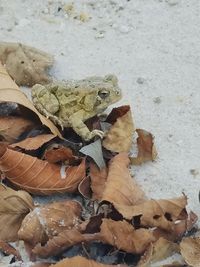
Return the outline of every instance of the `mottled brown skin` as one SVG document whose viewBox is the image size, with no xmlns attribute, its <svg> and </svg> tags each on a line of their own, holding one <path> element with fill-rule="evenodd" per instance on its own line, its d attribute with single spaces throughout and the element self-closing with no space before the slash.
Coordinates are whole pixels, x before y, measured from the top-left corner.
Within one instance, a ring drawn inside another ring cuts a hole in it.
<svg viewBox="0 0 200 267">
<path fill-rule="evenodd" d="M 103 112 L 107 107 L 121 99 L 121 91 L 118 86 L 118 82 L 116 76 L 112 75 L 108 75 L 104 77 L 96 77 L 96 76 L 77 81 L 73 80 L 60 83 L 53 83 L 45 86 L 37 84 L 32 89 L 32 99 L 35 106 L 41 113 L 50 119 L 56 124 L 61 126 L 62 128 L 67 127 L 72 127 L 77 134 L 87 141 L 98 135 L 98 136 L 103 137 L 103 132 L 98 130 L 89 131 L 89 130 L 84 122 L 88 119 Z"/>
</svg>

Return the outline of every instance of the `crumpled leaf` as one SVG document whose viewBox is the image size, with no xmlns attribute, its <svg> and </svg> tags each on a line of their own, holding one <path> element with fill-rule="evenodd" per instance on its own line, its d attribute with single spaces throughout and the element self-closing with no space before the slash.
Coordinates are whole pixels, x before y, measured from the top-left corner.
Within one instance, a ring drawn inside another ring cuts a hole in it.
<svg viewBox="0 0 200 267">
<path fill-rule="evenodd" d="M 161 260 L 163 260 L 169 257 L 175 253 L 179 252 L 179 245 L 170 241 L 167 240 L 161 237 L 156 241 L 150 244 L 149 246 L 142 257 L 141 258 L 137 265 L 137 267 L 149 267 L 151 264 Z"/>
<path fill-rule="evenodd" d="M 63 231 L 59 234 L 51 239 L 43 246 L 39 244 L 36 245 L 33 250 L 33 253 L 38 256 L 42 258 L 48 258 L 46 257 L 57 255 L 74 245 L 78 244 L 85 241 L 86 242 L 92 241 L 96 239 L 97 239 L 96 234 L 82 234 L 78 229 L 74 227 L 74 228 L 67 230 Z"/>
<path fill-rule="evenodd" d="M 54 61 L 52 56 L 38 49 L 18 43 L 12 43 L 0 42 L 0 59 L 2 63 L 6 65 L 6 68 L 9 74 L 15 81 L 19 85 L 31 86 L 37 83 L 43 84 L 51 81 L 51 79 L 45 72 L 48 68 L 52 66 Z"/>
<path fill-rule="evenodd" d="M 133 158 L 135 157 L 130 158 L 131 162 L 131 164 L 135 165 L 139 165 L 147 161 L 153 161 L 157 157 L 157 153 L 154 142 L 154 138 L 152 134 L 142 129 L 136 129 L 136 131 L 138 135 L 137 141 L 138 149 L 138 154 L 136 158 Z"/>
<path fill-rule="evenodd" d="M 114 266 L 119 267 L 125 267 L 126 265 L 119 264 L 117 265 L 110 265 L 104 264 L 97 262 L 93 261 L 95 260 L 90 260 L 80 256 L 76 256 L 71 258 L 66 258 L 62 260 L 57 263 L 50 266 L 51 267 L 68 267 L 66 266 L 75 267 L 110 267 Z"/>
<path fill-rule="evenodd" d="M 86 155 L 91 157 L 96 163 L 100 169 L 105 167 L 105 162 L 103 157 L 101 141 L 100 139 L 97 139 L 95 142 L 91 143 L 90 144 L 85 146 L 80 149 L 80 152 Z"/>
<path fill-rule="evenodd" d="M 23 191 L 16 191 L 8 187 L 1 185 L 0 186 L 0 225 L 2 226 L 0 229 L 0 239 L 7 242 L 10 242 L 18 240 L 18 236 L 17 233 L 25 216 L 32 210 L 34 206 L 33 201 L 31 197 L 27 192 Z"/>
<path fill-rule="evenodd" d="M 11 78 L 6 71 L 0 62 L 0 101 L 11 102 L 13 102 L 21 105 L 25 107 L 34 112 L 36 116 L 38 116 L 42 124 L 46 125 L 51 131 L 54 135 L 57 135 L 62 138 L 62 136 L 60 132 L 56 126 L 48 119 L 39 113 L 32 103 L 19 88 L 16 84 Z"/>
<path fill-rule="evenodd" d="M 34 126 L 34 123 L 32 121 L 25 119 L 21 117 L 11 116 L 0 116 L 0 138 L 10 143 L 11 143 L 15 142 L 20 135 L 24 132 L 30 129 Z"/>
<path fill-rule="evenodd" d="M 79 225 L 82 208 L 80 204 L 76 201 L 70 200 L 65 200 L 67 201 L 62 201 L 50 203 L 42 206 L 36 207 L 27 215 L 23 221 L 21 226 L 18 232 L 19 239 L 24 241 L 28 243 L 34 247 L 37 243 L 43 243 L 41 244 L 47 243 L 48 239 L 52 238 L 57 235 L 61 232 L 65 230 L 70 229 Z"/>
<path fill-rule="evenodd" d="M 19 142 L 12 144 L 11 147 L 18 147 L 27 150 L 35 150 L 39 148 L 43 145 L 51 140 L 56 137 L 55 135 L 51 134 L 43 134 L 33 137 L 29 137 Z"/>
<path fill-rule="evenodd" d="M 128 156 L 127 152 L 122 152 L 117 155 L 110 161 L 107 179 L 105 186 L 105 189 L 103 193 L 102 200 L 104 200 L 108 201 L 114 205 L 116 208 L 117 204 L 129 206 L 135 205 L 144 202 L 145 198 L 144 193 L 135 180 L 131 177 L 130 172 L 128 168 L 130 162 Z M 129 209 L 128 206 L 127 209 Z"/>
<path fill-rule="evenodd" d="M 100 233 L 100 240 L 113 246 L 118 248 L 119 250 L 123 250 L 129 253 L 140 254 L 144 252 L 147 247 L 150 243 L 151 242 L 155 241 L 155 237 L 154 237 L 152 232 L 147 229 L 140 228 L 140 229 L 135 230 L 132 225 L 125 221 L 116 221 L 109 219 L 103 219 L 102 221 Z"/>
<path fill-rule="evenodd" d="M 18 250 L 16 249 L 8 243 L 7 243 L 4 241 L 0 240 L 0 251 L 1 251 L 6 255 L 12 255 L 14 256 L 16 260 L 20 261 L 21 260 L 21 256 L 19 252 L 20 251 L 16 251 Z"/>
<path fill-rule="evenodd" d="M 53 144 L 50 148 L 45 151 L 43 158 L 47 160 L 48 162 L 52 163 L 63 162 L 67 162 L 69 163 L 74 161 L 78 159 L 73 153 L 73 152 L 70 148 L 63 146 Z"/>
<path fill-rule="evenodd" d="M 185 209 L 187 203 L 187 199 L 185 195 L 178 198 L 166 200 L 165 199 L 157 200 L 149 200 L 137 205 L 133 206 L 128 206 L 119 204 L 115 204 L 115 208 L 117 209 L 119 213 L 123 215 L 123 217 L 129 220 L 136 219 L 138 225 L 139 220 L 139 226 L 152 227 L 158 227 L 164 230 L 171 231 L 174 229 L 175 224 L 176 220 L 187 219 L 187 213 Z"/>
<path fill-rule="evenodd" d="M 93 193 L 92 195 L 92 199 L 95 200 L 101 200 L 102 198 L 103 193 L 105 189 L 105 184 L 107 179 L 108 171 L 106 167 L 99 169 L 95 164 L 91 163 L 90 166 L 90 173 L 89 173 L 91 181 L 91 189 Z"/>
<path fill-rule="evenodd" d="M 103 141 L 103 145 L 105 148 L 114 152 L 129 152 L 132 144 L 132 139 L 135 128 L 133 123 L 132 114 L 130 108 L 130 106 L 123 106 L 119 108 L 117 108 L 122 110 L 121 114 L 120 115 L 108 131 L 105 136 L 105 138 Z M 113 111 L 111 112 L 113 112 L 117 109 L 113 109 Z"/>
<path fill-rule="evenodd" d="M 17 151 L 12 150 L 8 148 L 1 146 L 0 149 L 0 170 L 11 183 L 17 187 L 25 190 L 29 192 L 37 194 L 46 195 L 55 193 L 74 192 L 76 191 L 79 183 L 85 176 L 85 162 L 84 158 L 78 166 L 60 166 L 56 164 L 48 163 L 48 162 Z M 15 166 L 15 168 L 12 167 Z"/>
<path fill-rule="evenodd" d="M 200 267 L 200 237 L 187 237 L 182 240 L 180 244 L 180 250 L 181 254 L 183 257 L 185 261 L 189 266 L 196 267 Z"/>
</svg>

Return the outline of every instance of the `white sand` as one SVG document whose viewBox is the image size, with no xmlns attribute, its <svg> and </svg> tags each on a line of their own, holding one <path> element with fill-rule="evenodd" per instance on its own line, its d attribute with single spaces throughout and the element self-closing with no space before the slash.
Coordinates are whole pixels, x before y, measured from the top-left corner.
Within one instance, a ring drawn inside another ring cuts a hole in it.
<svg viewBox="0 0 200 267">
<path fill-rule="evenodd" d="M 198 201 L 198 193 L 200 189 L 200 63 L 200 33 L 199 29 L 200 21 L 200 7 L 199 0 L 103 0 L 74 1 L 74 7 L 78 16 L 82 11 L 92 17 L 87 23 L 66 15 L 62 10 L 58 13 L 57 9 L 70 1 L 49 1 L 14 0 L 0 0 L 0 40 L 20 42 L 42 49 L 54 55 L 56 62 L 52 72 L 55 77 L 61 79 L 73 78 L 77 79 L 92 75 L 103 75 L 109 73 L 114 73 L 118 76 L 120 85 L 123 91 L 123 99 L 119 104 L 130 104 L 136 121 L 136 126 L 148 130 L 154 134 L 159 155 L 155 163 L 149 163 L 133 169 L 137 180 L 150 198 L 162 198 L 177 197 L 183 192 L 188 196 L 189 208 L 200 215 L 200 205 Z"/>
</svg>

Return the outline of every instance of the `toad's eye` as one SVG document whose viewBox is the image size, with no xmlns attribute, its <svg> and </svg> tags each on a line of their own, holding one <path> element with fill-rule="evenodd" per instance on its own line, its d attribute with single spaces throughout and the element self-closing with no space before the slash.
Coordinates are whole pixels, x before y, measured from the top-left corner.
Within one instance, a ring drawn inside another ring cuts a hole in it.
<svg viewBox="0 0 200 267">
<path fill-rule="evenodd" d="M 99 97 L 102 99 L 103 99 L 107 98 L 110 94 L 110 92 L 106 90 L 102 90 L 98 92 Z"/>
</svg>

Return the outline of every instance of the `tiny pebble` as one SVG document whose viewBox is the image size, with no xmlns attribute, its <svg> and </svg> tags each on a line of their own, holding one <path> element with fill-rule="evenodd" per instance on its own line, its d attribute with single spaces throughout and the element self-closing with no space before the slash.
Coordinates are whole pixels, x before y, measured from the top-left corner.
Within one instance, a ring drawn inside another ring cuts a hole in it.
<svg viewBox="0 0 200 267">
<path fill-rule="evenodd" d="M 169 4 L 167 5 L 173 6 L 177 5 L 179 2 L 179 0 L 164 0 Z"/>
<path fill-rule="evenodd" d="M 199 173 L 199 171 L 195 169 L 190 169 L 190 173 L 194 176 L 197 176 Z"/>
<path fill-rule="evenodd" d="M 119 31 L 122 33 L 128 33 L 130 30 L 131 29 L 127 26 L 123 25 L 119 27 Z"/>
<path fill-rule="evenodd" d="M 95 36 L 96 39 L 100 39 L 104 38 L 104 33 L 102 32 L 98 32 Z"/>
<path fill-rule="evenodd" d="M 159 97 L 155 97 L 153 100 L 154 103 L 156 104 L 160 104 L 161 102 L 161 98 Z"/>
<path fill-rule="evenodd" d="M 145 79 L 141 77 L 137 78 L 137 83 L 139 84 L 143 84 L 145 81 Z"/>
</svg>

